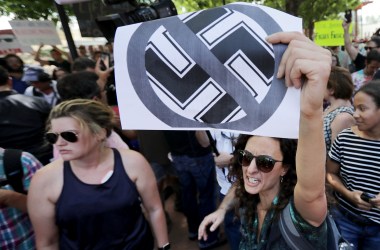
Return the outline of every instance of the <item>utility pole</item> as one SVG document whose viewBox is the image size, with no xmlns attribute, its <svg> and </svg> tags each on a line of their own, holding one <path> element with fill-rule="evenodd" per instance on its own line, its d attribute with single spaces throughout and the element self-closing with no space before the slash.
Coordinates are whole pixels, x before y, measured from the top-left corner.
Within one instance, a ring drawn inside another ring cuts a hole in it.
<svg viewBox="0 0 380 250">
<path fill-rule="evenodd" d="M 63 29 L 67 42 L 70 52 L 72 60 L 75 60 L 78 56 L 77 50 L 71 32 L 70 28 L 68 24 L 69 24 L 68 18 L 65 11 L 63 6 L 54 1 L 56 7 L 58 12 Z"/>
</svg>

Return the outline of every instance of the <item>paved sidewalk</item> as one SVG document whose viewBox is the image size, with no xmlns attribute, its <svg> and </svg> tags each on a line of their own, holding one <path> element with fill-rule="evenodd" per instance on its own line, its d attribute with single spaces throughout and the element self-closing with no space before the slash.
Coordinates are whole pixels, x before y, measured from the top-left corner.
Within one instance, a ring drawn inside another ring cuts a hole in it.
<svg viewBox="0 0 380 250">
<path fill-rule="evenodd" d="M 190 241 L 187 237 L 187 227 L 186 220 L 183 214 L 174 210 L 174 195 L 170 195 L 172 196 L 165 202 L 165 207 L 169 214 L 172 221 L 172 225 L 171 230 L 169 234 L 169 239 L 171 243 L 171 249 L 176 250 L 199 250 L 198 246 L 197 241 Z M 213 248 L 216 250 L 230 250 L 227 242 L 226 244 L 217 248 Z"/>
</svg>

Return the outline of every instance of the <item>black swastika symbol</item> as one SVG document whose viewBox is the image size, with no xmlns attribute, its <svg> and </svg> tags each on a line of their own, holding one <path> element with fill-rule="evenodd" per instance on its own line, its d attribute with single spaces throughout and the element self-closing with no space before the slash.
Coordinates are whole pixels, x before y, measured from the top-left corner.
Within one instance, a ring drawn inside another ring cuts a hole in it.
<svg viewBox="0 0 380 250">
<path fill-rule="evenodd" d="M 256 6 L 232 4 L 222 7 L 193 13 L 183 17 L 172 17 L 151 22 L 141 24 L 131 38 L 128 48 L 128 55 L 144 55 L 143 57 L 127 56 L 127 63 L 132 84 L 140 99 L 149 110 L 159 119 L 172 127 L 204 127 L 209 126 L 222 129 L 228 129 L 232 128 L 244 131 L 248 126 L 251 132 L 270 118 L 276 110 L 286 94 L 286 89 L 283 83 L 272 75 L 277 71 L 278 63 L 275 59 L 280 58 L 285 48 L 283 44 L 272 46 L 265 42 L 264 37 L 275 32 L 282 31 L 279 25 L 265 12 Z"/>
</svg>

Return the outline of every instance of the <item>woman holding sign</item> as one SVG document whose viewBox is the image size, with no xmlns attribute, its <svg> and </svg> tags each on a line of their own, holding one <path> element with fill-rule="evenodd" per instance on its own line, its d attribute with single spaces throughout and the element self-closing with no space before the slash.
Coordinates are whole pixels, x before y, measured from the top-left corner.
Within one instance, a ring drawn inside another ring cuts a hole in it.
<svg viewBox="0 0 380 250">
<path fill-rule="evenodd" d="M 295 225 L 305 240 L 316 249 L 326 249 L 327 243 L 327 226 L 326 222 L 327 206 L 325 191 L 325 170 L 326 152 L 323 134 L 323 99 L 331 67 L 331 52 L 316 45 L 301 33 L 291 32 L 289 33 L 277 33 L 268 37 L 267 41 L 274 44 L 279 43 L 285 43 L 289 44 L 281 60 L 277 77 L 285 77 L 286 85 L 301 89 L 301 102 L 298 150 L 296 140 L 246 135 L 240 136 L 235 149 L 231 173 L 232 179 L 236 180 L 233 187 L 227 195 L 218 210 L 206 217 L 199 228 L 199 238 L 207 238 L 207 229 L 211 231 L 215 230 L 223 220 L 227 210 L 232 208 L 235 203 L 240 210 L 242 229 L 242 238 L 239 249 L 291 249 L 288 243 L 279 231 L 279 216 L 287 209 L 290 213 L 291 223 Z"/>
</svg>

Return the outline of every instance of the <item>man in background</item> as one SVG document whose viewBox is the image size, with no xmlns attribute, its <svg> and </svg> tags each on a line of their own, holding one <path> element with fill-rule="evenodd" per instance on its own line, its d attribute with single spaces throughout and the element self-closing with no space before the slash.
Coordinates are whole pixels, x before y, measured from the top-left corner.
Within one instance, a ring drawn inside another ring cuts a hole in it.
<svg viewBox="0 0 380 250">
<path fill-rule="evenodd" d="M 32 154 L 41 162 L 45 165 L 49 163 L 52 158 L 52 149 L 51 145 L 47 144 L 44 139 L 45 125 L 47 119 L 51 108 L 47 102 L 42 97 L 27 96 L 23 94 L 19 94 L 12 89 L 12 81 L 8 73 L 4 68 L 0 67 L 0 147 L 7 148 L 21 149 Z"/>
</svg>

